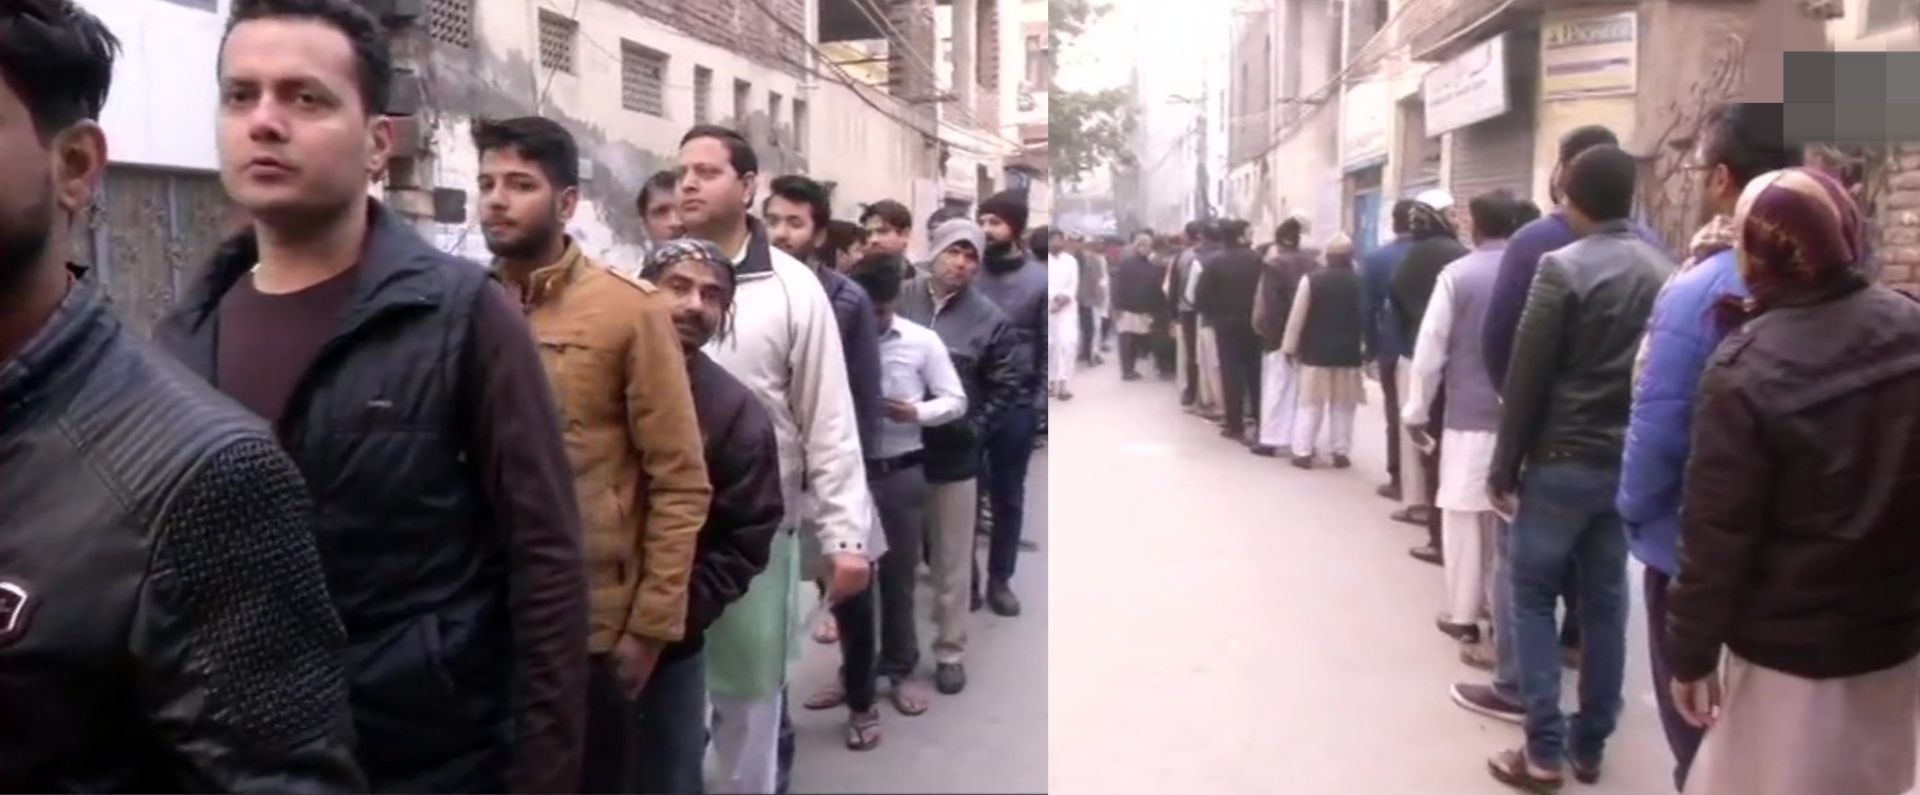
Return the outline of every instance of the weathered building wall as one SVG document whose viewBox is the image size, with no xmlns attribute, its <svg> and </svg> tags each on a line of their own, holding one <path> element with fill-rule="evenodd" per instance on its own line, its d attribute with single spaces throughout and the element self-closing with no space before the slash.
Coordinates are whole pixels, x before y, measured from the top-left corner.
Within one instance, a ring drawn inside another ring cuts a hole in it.
<svg viewBox="0 0 1920 795">
<path fill-rule="evenodd" d="M 933 177 L 935 150 L 905 107 L 872 88 L 865 99 L 844 85 L 803 76 L 781 32 L 768 32 L 765 13 L 752 3 L 681 6 L 678 16 L 659 11 L 668 4 L 581 0 L 572 37 L 572 69 L 541 65 L 540 9 L 574 10 L 525 0 L 482 0 L 472 20 L 472 47 L 435 41 L 425 119 L 432 133 L 432 184 L 472 191 L 478 164 L 470 139 L 471 119 L 539 113 L 562 123 L 577 137 L 584 158 L 582 200 L 570 231 L 593 253 L 617 259 L 636 257 L 643 234 L 632 202 L 647 176 L 674 163 L 682 134 L 703 119 L 741 129 L 756 146 L 764 182 L 783 173 L 804 173 L 835 184 L 835 214 L 852 216 L 858 204 L 890 197 L 905 200 L 915 179 Z M 659 113 L 627 107 L 622 60 L 633 45 L 665 57 Z M 466 222 L 439 228 L 439 243 L 476 258 L 485 258 L 470 194 Z M 796 16 L 786 23 L 804 23 L 803 4 L 766 2 Z M 686 20 L 692 32 L 660 22 L 664 17 Z"/>
</svg>

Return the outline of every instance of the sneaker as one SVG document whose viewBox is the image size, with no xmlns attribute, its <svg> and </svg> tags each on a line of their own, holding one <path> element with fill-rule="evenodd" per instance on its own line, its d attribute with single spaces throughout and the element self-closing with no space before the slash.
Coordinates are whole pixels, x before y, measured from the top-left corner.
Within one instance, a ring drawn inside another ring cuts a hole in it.
<svg viewBox="0 0 1920 795">
<path fill-rule="evenodd" d="M 967 682 L 967 676 L 964 666 L 960 663 L 937 663 L 935 671 L 935 684 L 938 691 L 945 695 L 956 695 L 965 689 Z"/>
<path fill-rule="evenodd" d="M 1455 704 L 1468 711 L 1489 718 L 1518 725 L 1525 722 L 1525 710 L 1521 705 L 1500 695 L 1496 689 L 1489 685 L 1465 683 L 1457 683 L 1450 688 L 1450 695 Z"/>
</svg>

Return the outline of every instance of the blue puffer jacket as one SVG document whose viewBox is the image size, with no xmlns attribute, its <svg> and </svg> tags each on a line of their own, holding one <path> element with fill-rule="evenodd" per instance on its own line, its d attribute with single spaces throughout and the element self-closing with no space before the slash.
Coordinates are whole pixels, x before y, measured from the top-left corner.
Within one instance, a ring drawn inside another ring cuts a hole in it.
<svg viewBox="0 0 1920 795">
<path fill-rule="evenodd" d="M 1739 273 L 1733 250 L 1724 250 L 1675 277 L 1657 300 L 1647 330 L 1645 361 L 1635 383 L 1617 506 L 1628 533 L 1632 553 L 1645 564 L 1670 576 L 1676 573 L 1683 475 L 1690 450 L 1692 420 L 1698 385 L 1709 358 L 1724 336 L 1713 318 L 1713 306 L 1724 296 L 1746 297 L 1748 291 Z"/>
</svg>

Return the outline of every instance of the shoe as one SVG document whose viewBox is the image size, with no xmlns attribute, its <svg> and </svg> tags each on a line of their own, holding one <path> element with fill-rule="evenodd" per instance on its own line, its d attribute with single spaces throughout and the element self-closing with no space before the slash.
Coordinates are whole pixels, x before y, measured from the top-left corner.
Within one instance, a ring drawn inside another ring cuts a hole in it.
<svg viewBox="0 0 1920 795">
<path fill-rule="evenodd" d="M 1128 372 L 1122 374 L 1121 379 L 1127 382 L 1140 381 L 1141 377 L 1138 373 Z"/>
<path fill-rule="evenodd" d="M 1256 445 L 1250 448 L 1250 452 L 1256 456 L 1268 458 L 1272 458 L 1277 456 L 1278 452 L 1274 447 L 1263 445 Z"/>
<path fill-rule="evenodd" d="M 1352 464 L 1350 459 L 1346 456 L 1337 454 L 1332 456 L 1332 466 L 1336 469 L 1342 470 L 1351 468 Z"/>
<path fill-rule="evenodd" d="M 1454 624 L 1443 619 L 1436 619 L 1436 626 L 1441 633 L 1463 644 L 1477 644 L 1480 640 L 1480 630 L 1477 624 Z"/>
<path fill-rule="evenodd" d="M 1017 617 L 1021 611 L 1021 604 L 1006 582 L 996 582 L 989 585 L 987 596 L 988 605 L 995 614 L 1004 617 Z"/>
<path fill-rule="evenodd" d="M 1409 555 L 1419 561 L 1435 565 L 1444 565 L 1444 561 L 1442 551 L 1435 547 L 1423 545 L 1409 549 Z"/>
<path fill-rule="evenodd" d="M 967 682 L 967 675 L 962 663 L 938 663 L 936 667 L 934 676 L 936 689 L 944 695 L 957 695 L 965 689 Z"/>
<path fill-rule="evenodd" d="M 1312 470 L 1314 467 L 1314 460 L 1312 456 L 1296 456 L 1292 458 L 1292 465 L 1297 468 L 1305 470 Z"/>
<path fill-rule="evenodd" d="M 979 591 L 975 590 L 970 595 L 970 612 L 978 612 L 984 607 L 984 599 L 982 595 Z"/>
<path fill-rule="evenodd" d="M 1399 485 L 1395 483 L 1388 483 L 1381 486 L 1376 490 L 1376 494 L 1381 497 L 1393 501 L 1398 502 L 1402 496 L 1401 490 Z"/>
<path fill-rule="evenodd" d="M 1470 667 L 1480 670 L 1490 672 L 1494 671 L 1497 665 L 1496 655 L 1491 643 L 1482 642 L 1468 645 L 1463 645 L 1460 650 L 1459 658 L 1462 663 Z"/>
<path fill-rule="evenodd" d="M 1468 711 L 1489 718 L 1518 725 L 1524 723 L 1525 711 L 1522 705 L 1507 699 L 1490 685 L 1466 683 L 1456 683 L 1450 689 L 1450 695 L 1455 704 Z"/>
<path fill-rule="evenodd" d="M 1567 762 L 1570 769 L 1576 781 L 1589 785 L 1597 784 L 1601 777 L 1601 763 L 1595 762 L 1590 764 L 1581 762 L 1569 756 Z"/>
<path fill-rule="evenodd" d="M 1024 552 L 1039 552 L 1039 545 L 1034 541 L 1023 538 L 1018 543 L 1018 548 Z"/>
</svg>

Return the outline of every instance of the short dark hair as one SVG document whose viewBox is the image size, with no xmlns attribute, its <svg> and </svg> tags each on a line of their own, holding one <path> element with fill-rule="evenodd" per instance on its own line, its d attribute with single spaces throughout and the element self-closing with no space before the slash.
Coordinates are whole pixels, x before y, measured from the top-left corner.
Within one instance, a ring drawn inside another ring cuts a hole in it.
<svg viewBox="0 0 1920 795">
<path fill-rule="evenodd" d="M 1404 235 L 1411 232 L 1412 218 L 1416 202 L 1410 199 L 1400 199 L 1395 201 L 1390 210 L 1390 227 L 1393 234 L 1398 235 Z"/>
<path fill-rule="evenodd" d="M 120 51 L 120 42 L 98 18 L 75 5 L 71 0 L 10 0 L 0 11 L 0 78 L 19 95 L 43 141 L 83 120 L 97 120 L 106 103 L 111 84 L 114 60 Z"/>
<path fill-rule="evenodd" d="M 1202 234 L 1204 227 L 1204 222 L 1196 219 L 1188 222 L 1185 226 L 1185 234 L 1189 239 L 1198 237 Z"/>
<path fill-rule="evenodd" d="M 1768 172 L 1803 165 L 1804 157 L 1802 148 L 1788 142 L 1784 134 L 1784 106 L 1779 103 L 1728 103 L 1718 107 L 1710 114 L 1702 142 L 1702 164 L 1708 166 L 1725 166 L 1737 187 L 1742 188 L 1755 177 Z"/>
<path fill-rule="evenodd" d="M 884 199 L 868 205 L 864 208 L 859 218 L 860 223 L 864 226 L 869 219 L 877 217 L 889 228 L 899 232 L 911 231 L 912 225 L 911 214 L 907 207 L 895 200 Z"/>
<path fill-rule="evenodd" d="M 742 177 L 760 172 L 757 154 L 749 142 L 737 131 L 723 126 L 710 124 L 701 124 L 693 127 L 683 137 L 680 144 L 683 147 L 695 140 L 706 138 L 719 141 L 728 149 L 730 166 L 734 169 L 737 175 Z"/>
<path fill-rule="evenodd" d="M 1614 132 L 1602 125 L 1585 125 L 1568 132 L 1561 138 L 1558 153 L 1558 162 L 1563 166 L 1569 165 L 1575 158 L 1588 149 L 1598 146 L 1606 146 L 1619 147 L 1619 141 Z"/>
<path fill-rule="evenodd" d="M 858 224 L 842 219 L 833 219 L 828 222 L 827 228 L 827 241 L 829 248 L 836 252 L 858 243 L 864 243 L 868 237 L 866 230 Z"/>
<path fill-rule="evenodd" d="M 579 153 L 576 141 L 570 132 L 558 123 L 544 117 L 525 116 L 501 120 L 476 119 L 472 124 L 471 136 L 477 152 L 481 155 L 497 150 L 511 150 L 524 159 L 538 165 L 556 189 L 577 188 L 579 184 Z"/>
<path fill-rule="evenodd" d="M 222 52 L 234 29 L 246 22 L 262 20 L 293 19 L 317 22 L 335 29 L 347 39 L 354 53 L 363 109 L 370 115 L 385 113 L 391 99 L 393 78 L 393 59 L 387 37 L 378 20 L 354 0 L 235 0 L 221 43 Z"/>
<path fill-rule="evenodd" d="M 802 175 L 790 174 L 775 178 L 769 185 L 769 194 L 763 206 L 776 196 L 788 201 L 808 206 L 815 232 L 826 230 L 831 219 L 830 201 L 827 189 L 821 183 Z"/>
<path fill-rule="evenodd" d="M 870 299 L 877 305 L 891 303 L 899 298 L 903 276 L 906 265 L 903 259 L 895 255 L 883 253 L 873 253 L 865 256 L 854 264 L 850 272 L 851 279 L 864 289 Z"/>
<path fill-rule="evenodd" d="M 1475 235 L 1484 239 L 1504 239 L 1510 237 L 1517 228 L 1517 202 L 1509 190 L 1497 189 L 1474 196 L 1469 200 L 1468 209 Z"/>
<path fill-rule="evenodd" d="M 1542 217 L 1542 209 L 1530 199 L 1520 199 L 1516 201 L 1514 209 L 1516 230 Z"/>
<path fill-rule="evenodd" d="M 1238 219 L 1229 219 L 1220 223 L 1222 242 L 1230 243 L 1244 240 L 1250 225 L 1246 221 Z"/>
<path fill-rule="evenodd" d="M 1203 240 L 1214 243 L 1224 242 L 1224 233 L 1222 221 L 1210 220 L 1203 222 L 1201 233 Z"/>
<path fill-rule="evenodd" d="M 1296 249 L 1300 244 L 1304 231 L 1304 224 L 1296 218 L 1288 218 L 1277 226 L 1275 232 L 1275 242 Z"/>
<path fill-rule="evenodd" d="M 660 170 L 653 174 L 642 186 L 636 198 L 636 208 L 640 214 L 645 215 L 651 199 L 651 193 L 656 190 L 665 192 L 669 194 L 677 187 L 681 174 L 681 169 L 675 167 Z"/>
<path fill-rule="evenodd" d="M 1567 166 L 1565 188 L 1568 202 L 1596 222 L 1627 219 L 1632 210 L 1638 163 L 1633 156 L 1615 146 L 1603 145 L 1590 148 L 1579 155 Z"/>
</svg>

